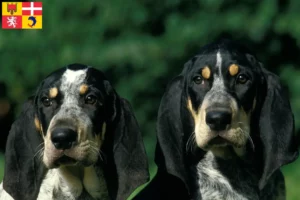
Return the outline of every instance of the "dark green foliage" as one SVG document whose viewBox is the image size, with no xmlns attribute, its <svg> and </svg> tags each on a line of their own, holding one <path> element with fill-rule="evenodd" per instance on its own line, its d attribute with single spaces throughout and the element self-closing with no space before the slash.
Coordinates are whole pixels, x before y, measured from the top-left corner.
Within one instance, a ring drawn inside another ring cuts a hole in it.
<svg viewBox="0 0 300 200">
<path fill-rule="evenodd" d="M 299 66 L 300 56 L 299 48 L 300 40 L 300 0 L 283 1 L 267 0 L 258 1 L 248 0 L 239 1 L 235 0 L 166 0 L 158 1 L 152 0 L 136 1 L 112 0 L 91 1 L 77 0 L 52 0 L 43 2 L 43 30 L 0 30 L 0 80 L 7 84 L 9 97 L 19 105 L 30 95 L 34 93 L 38 83 L 48 74 L 55 69 L 70 63 L 78 62 L 94 66 L 104 71 L 113 84 L 119 94 L 130 101 L 134 109 L 142 130 L 153 173 L 155 169 L 153 162 L 155 142 L 155 124 L 158 107 L 166 85 L 170 79 L 180 72 L 185 62 L 196 53 L 201 46 L 221 37 L 230 37 L 243 43 L 253 50 L 268 69 L 279 74 L 290 90 L 291 101 L 295 116 L 297 130 L 300 130 L 300 70 Z M 288 199 L 296 199 L 300 194 L 298 190 L 300 177 L 299 170 L 299 162 L 286 167 L 286 178 L 288 193 Z"/>
</svg>

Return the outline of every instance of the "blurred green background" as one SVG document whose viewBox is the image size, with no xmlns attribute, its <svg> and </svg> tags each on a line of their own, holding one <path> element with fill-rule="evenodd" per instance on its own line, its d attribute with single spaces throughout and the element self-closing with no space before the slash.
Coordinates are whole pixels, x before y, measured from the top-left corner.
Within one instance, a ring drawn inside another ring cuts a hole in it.
<svg viewBox="0 0 300 200">
<path fill-rule="evenodd" d="M 48 74 L 59 67 L 77 62 L 93 66 L 104 71 L 120 95 L 126 98 L 131 102 L 142 131 L 150 163 L 152 177 L 156 169 L 153 162 L 155 142 L 155 124 L 158 107 L 166 85 L 171 78 L 180 73 L 184 63 L 196 53 L 200 47 L 221 37 L 230 37 L 241 42 L 253 50 L 269 70 L 279 74 L 283 81 L 289 88 L 291 101 L 295 116 L 297 132 L 300 128 L 300 70 L 299 66 L 300 56 L 300 0 L 201 0 L 196 1 L 188 0 L 103 0 L 99 1 L 93 0 L 52 0 L 43 2 L 43 30 L 0 30 L 0 81 L 4 82 L 7 87 L 7 93 L 0 97 L 16 106 L 13 114 L 18 115 L 20 106 L 27 96 L 34 92 L 39 82 Z M 285 174 L 287 186 L 287 200 L 293 200 L 299 199 L 300 193 L 300 160 L 282 168 Z M 0 180 L 2 179 L 4 162 L 3 155 L 0 154 Z"/>
</svg>

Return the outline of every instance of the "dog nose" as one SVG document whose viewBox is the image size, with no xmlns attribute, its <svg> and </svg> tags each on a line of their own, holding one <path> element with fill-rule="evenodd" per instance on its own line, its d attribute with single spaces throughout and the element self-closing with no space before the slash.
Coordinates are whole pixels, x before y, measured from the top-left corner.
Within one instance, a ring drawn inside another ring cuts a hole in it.
<svg viewBox="0 0 300 200">
<path fill-rule="evenodd" d="M 77 138 L 77 134 L 74 130 L 67 128 L 58 128 L 54 129 L 51 135 L 51 138 L 52 142 L 56 149 L 69 149 L 71 148 L 73 143 L 75 142 Z"/>
<path fill-rule="evenodd" d="M 212 130 L 219 131 L 225 130 L 227 125 L 231 123 L 231 119 L 232 115 L 230 111 L 208 111 L 206 115 L 206 122 L 207 124 Z"/>
</svg>

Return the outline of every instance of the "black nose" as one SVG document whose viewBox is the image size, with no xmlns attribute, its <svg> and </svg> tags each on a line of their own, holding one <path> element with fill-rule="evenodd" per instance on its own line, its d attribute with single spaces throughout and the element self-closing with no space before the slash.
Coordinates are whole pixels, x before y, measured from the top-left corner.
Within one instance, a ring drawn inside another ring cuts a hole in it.
<svg viewBox="0 0 300 200">
<path fill-rule="evenodd" d="M 76 142 L 77 137 L 77 133 L 73 130 L 68 128 L 58 128 L 54 129 L 51 135 L 51 138 L 52 142 L 56 149 L 69 149 L 71 148 L 73 143 Z"/>
<path fill-rule="evenodd" d="M 227 125 L 231 123 L 231 117 L 232 115 L 230 111 L 208 111 L 206 115 L 206 122 L 207 124 L 212 130 L 219 131 L 225 130 Z"/>
</svg>

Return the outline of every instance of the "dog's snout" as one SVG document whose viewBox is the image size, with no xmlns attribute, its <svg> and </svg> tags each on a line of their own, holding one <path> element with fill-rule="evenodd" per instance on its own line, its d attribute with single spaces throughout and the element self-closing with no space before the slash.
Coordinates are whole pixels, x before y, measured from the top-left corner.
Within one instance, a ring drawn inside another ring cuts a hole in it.
<svg viewBox="0 0 300 200">
<path fill-rule="evenodd" d="M 211 111 L 207 112 L 206 117 L 206 122 L 207 124 L 212 130 L 219 131 L 225 130 L 228 124 L 229 125 L 231 122 L 232 114 L 230 111 L 224 110 L 219 110 L 217 111 Z"/>
<path fill-rule="evenodd" d="M 77 133 L 73 130 L 68 128 L 57 128 L 55 129 L 54 129 L 51 135 L 51 140 L 56 149 L 69 149 L 71 148 L 73 143 L 76 142 L 77 137 Z"/>
</svg>

